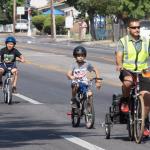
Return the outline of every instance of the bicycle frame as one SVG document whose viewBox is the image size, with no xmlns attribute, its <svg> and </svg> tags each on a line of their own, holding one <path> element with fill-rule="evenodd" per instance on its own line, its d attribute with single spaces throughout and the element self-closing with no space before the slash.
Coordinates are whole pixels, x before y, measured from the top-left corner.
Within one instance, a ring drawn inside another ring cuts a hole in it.
<svg viewBox="0 0 150 150">
<path fill-rule="evenodd" d="M 88 95 L 88 91 L 92 85 L 93 80 L 99 79 L 97 80 L 102 80 L 102 78 L 92 78 L 92 79 L 88 81 L 88 85 L 85 84 L 81 82 L 78 82 L 79 86 L 78 92 L 77 93 L 79 101 L 80 107 L 79 107 L 81 111 L 81 116 L 84 115 L 84 111 L 83 113 L 84 109 L 84 103 L 88 101 L 89 96 Z"/>
</svg>

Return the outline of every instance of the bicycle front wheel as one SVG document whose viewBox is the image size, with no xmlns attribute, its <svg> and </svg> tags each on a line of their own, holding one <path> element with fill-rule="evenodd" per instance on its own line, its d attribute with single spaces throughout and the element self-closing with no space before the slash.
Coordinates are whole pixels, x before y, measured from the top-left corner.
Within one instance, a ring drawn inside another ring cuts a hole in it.
<svg viewBox="0 0 150 150">
<path fill-rule="evenodd" d="M 12 103 L 12 88 L 11 79 L 7 79 L 9 80 L 5 81 L 4 88 L 4 92 L 3 90 L 4 94 L 4 102 L 10 104 Z"/>
<path fill-rule="evenodd" d="M 80 123 L 80 119 L 79 108 L 72 108 L 72 117 L 71 115 L 72 123 L 72 127 L 79 127 Z"/>
<path fill-rule="evenodd" d="M 6 80 L 5 80 L 3 88 L 4 99 L 4 103 L 7 103 L 7 98 L 8 100 L 7 95 L 8 97 L 7 92 L 7 85 Z"/>
<path fill-rule="evenodd" d="M 92 96 L 89 100 L 89 102 L 85 101 L 84 110 L 85 116 L 85 120 L 86 128 L 90 129 L 94 126 L 95 118 L 95 114 L 93 102 L 93 98 Z"/>
<path fill-rule="evenodd" d="M 139 143 L 137 144 L 141 143 L 143 136 L 144 129 L 145 123 L 145 117 L 144 104 L 144 100 L 142 96 L 140 94 L 137 98 L 136 102 L 135 103 L 134 118 L 134 134 L 136 143 Z"/>
</svg>

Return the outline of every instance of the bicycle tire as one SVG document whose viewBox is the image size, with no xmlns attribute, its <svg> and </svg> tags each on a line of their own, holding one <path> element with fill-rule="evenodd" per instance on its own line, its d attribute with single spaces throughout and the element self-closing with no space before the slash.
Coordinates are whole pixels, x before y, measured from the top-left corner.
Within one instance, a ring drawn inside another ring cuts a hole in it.
<svg viewBox="0 0 150 150">
<path fill-rule="evenodd" d="M 72 117 L 71 115 L 72 123 L 72 127 L 79 127 L 80 123 L 80 115 L 78 109 L 79 108 L 72 108 Z"/>
<path fill-rule="evenodd" d="M 7 79 L 7 84 L 6 93 L 7 97 L 6 95 L 7 100 L 7 103 L 10 104 L 12 103 L 12 86 L 11 79 Z"/>
<path fill-rule="evenodd" d="M 106 114 L 105 117 L 105 129 L 106 139 L 110 139 L 111 127 L 111 121 L 110 114 Z"/>
<path fill-rule="evenodd" d="M 134 100 L 132 99 L 130 99 L 129 107 L 130 111 L 129 112 L 129 116 L 127 122 L 127 126 L 129 138 L 130 141 L 133 141 L 134 139 L 134 122 L 133 124 L 134 118 L 134 109 L 133 111 L 134 105 Z"/>
<path fill-rule="evenodd" d="M 143 139 L 143 135 L 145 123 L 145 115 L 144 104 L 144 100 L 142 96 L 140 95 L 138 96 L 137 97 L 136 103 L 135 106 L 136 104 L 136 109 L 134 111 L 134 135 L 136 143 L 139 143 L 137 144 L 141 143 L 142 139 Z"/>
<path fill-rule="evenodd" d="M 3 88 L 4 99 L 4 103 L 7 103 L 7 98 L 8 100 L 7 95 L 6 89 L 7 91 L 7 85 L 6 80 L 5 80 Z"/>
<path fill-rule="evenodd" d="M 95 121 L 95 114 L 93 102 L 93 97 L 91 97 L 89 101 L 90 101 L 89 104 L 86 100 L 84 103 L 84 108 L 85 122 L 86 128 L 89 129 L 93 128 Z"/>
</svg>

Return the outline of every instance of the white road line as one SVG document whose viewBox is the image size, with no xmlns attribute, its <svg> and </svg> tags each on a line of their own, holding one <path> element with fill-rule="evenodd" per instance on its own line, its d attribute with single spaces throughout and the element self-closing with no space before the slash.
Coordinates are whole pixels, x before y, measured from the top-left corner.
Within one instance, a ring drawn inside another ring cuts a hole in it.
<svg viewBox="0 0 150 150">
<path fill-rule="evenodd" d="M 61 137 L 71 142 L 81 146 L 82 147 L 89 150 L 106 150 L 102 148 L 92 144 L 81 139 L 73 136 L 71 135 L 61 135 Z"/>
<path fill-rule="evenodd" d="M 44 104 L 37 101 L 25 96 L 18 93 L 17 94 L 13 94 L 16 96 L 29 102 L 35 104 Z"/>
</svg>

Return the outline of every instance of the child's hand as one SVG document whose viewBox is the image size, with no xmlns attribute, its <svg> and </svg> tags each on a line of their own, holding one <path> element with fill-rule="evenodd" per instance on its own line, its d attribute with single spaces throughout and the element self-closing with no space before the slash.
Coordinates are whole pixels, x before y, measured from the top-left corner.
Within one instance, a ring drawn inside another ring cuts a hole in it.
<svg viewBox="0 0 150 150">
<path fill-rule="evenodd" d="M 100 89 L 102 84 L 101 80 L 97 81 L 96 82 L 95 85 L 96 83 L 96 88 L 99 90 Z"/>
<path fill-rule="evenodd" d="M 76 78 L 73 76 L 70 77 L 71 80 L 75 80 Z"/>
</svg>

